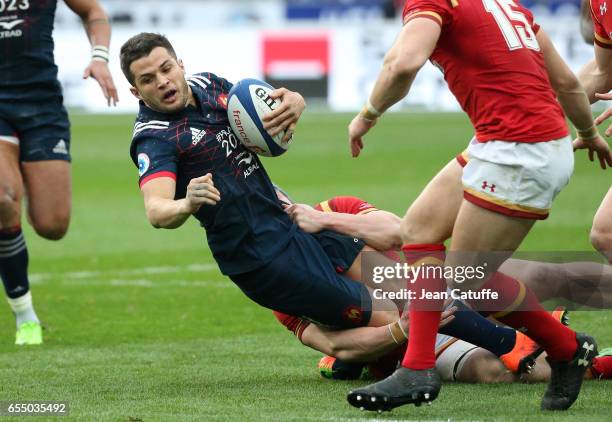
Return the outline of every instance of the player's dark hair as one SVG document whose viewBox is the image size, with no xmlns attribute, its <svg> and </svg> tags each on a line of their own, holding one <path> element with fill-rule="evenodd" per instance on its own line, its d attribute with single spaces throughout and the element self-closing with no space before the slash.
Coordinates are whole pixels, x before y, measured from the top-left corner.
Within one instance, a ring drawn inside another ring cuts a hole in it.
<svg viewBox="0 0 612 422">
<path fill-rule="evenodd" d="M 120 51 L 120 60 L 121 68 L 125 76 L 133 87 L 135 84 L 134 75 L 130 72 L 130 67 L 133 62 L 141 58 L 149 55 L 154 48 L 159 47 L 165 48 L 172 57 L 176 59 L 177 57 L 172 45 L 166 37 L 160 34 L 144 32 L 130 38 L 130 39 L 123 44 Z"/>
</svg>

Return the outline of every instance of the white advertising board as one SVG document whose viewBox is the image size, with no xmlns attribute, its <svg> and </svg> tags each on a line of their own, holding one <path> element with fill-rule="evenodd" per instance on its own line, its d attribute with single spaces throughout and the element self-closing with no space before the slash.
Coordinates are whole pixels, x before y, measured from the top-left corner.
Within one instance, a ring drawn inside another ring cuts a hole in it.
<svg viewBox="0 0 612 422">
<path fill-rule="evenodd" d="M 372 25 L 346 26 L 335 28 L 295 28 L 275 29 L 276 34 L 286 32 L 288 36 L 309 31 L 324 32 L 329 38 L 329 79 L 327 103 L 333 111 L 354 111 L 359 109 L 365 101 L 377 76 L 385 53 L 391 45 L 400 27 L 394 24 L 383 24 L 379 21 Z M 188 73 L 208 71 L 218 74 L 233 82 L 246 77 L 263 78 L 262 43 L 267 30 L 255 27 L 201 28 L 184 29 L 180 27 L 169 27 L 160 31 L 169 37 L 175 48 L 179 57 L 183 59 Z M 129 85 L 121 73 L 118 56 L 120 47 L 127 38 L 147 28 L 114 29 L 111 46 L 111 69 L 120 94 L 120 105 L 111 110 L 106 105 L 95 82 L 82 80 L 82 73 L 89 60 L 89 46 L 83 31 L 77 28 L 55 30 L 55 49 L 56 61 L 60 69 L 59 76 L 64 88 L 66 104 L 71 107 L 79 107 L 92 112 L 134 112 L 138 102 L 129 92 Z M 458 104 L 447 89 L 439 70 L 427 63 L 416 79 L 410 95 L 395 108 L 417 107 L 429 110 L 459 111 Z M 576 17 L 541 21 L 542 26 L 548 32 L 561 54 L 576 71 L 593 56 L 593 48 L 585 44 L 580 37 Z"/>
</svg>

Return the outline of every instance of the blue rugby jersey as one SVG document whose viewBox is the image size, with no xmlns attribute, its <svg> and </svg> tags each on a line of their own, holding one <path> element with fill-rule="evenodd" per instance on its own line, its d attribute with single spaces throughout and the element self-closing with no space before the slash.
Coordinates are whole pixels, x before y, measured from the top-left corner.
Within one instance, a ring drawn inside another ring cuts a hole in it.
<svg viewBox="0 0 612 422">
<path fill-rule="evenodd" d="M 25 101 L 38 101 L 55 97 L 61 95 L 60 85 L 57 79 L 57 67 L 54 62 L 53 50 L 54 46 L 52 35 L 57 0 L 5 0 L 0 2 L 0 100 Z"/>
<path fill-rule="evenodd" d="M 195 215 L 205 229 L 209 246 L 222 272 L 227 275 L 239 274 L 253 270 L 271 261 L 288 243 L 296 228 L 281 207 L 269 178 L 257 155 L 248 151 L 231 131 L 227 114 L 227 95 L 231 87 L 229 82 L 210 73 L 199 73 L 187 79 L 197 103 L 197 107 L 190 106 L 175 115 L 160 113 L 150 109 L 141 102 L 130 151 L 132 159 L 139 169 L 140 185 L 155 177 L 173 177 L 176 181 L 175 199 L 185 198 L 188 183 L 191 179 L 211 173 L 216 187 L 221 194 L 221 201 L 214 206 L 203 205 Z"/>
</svg>

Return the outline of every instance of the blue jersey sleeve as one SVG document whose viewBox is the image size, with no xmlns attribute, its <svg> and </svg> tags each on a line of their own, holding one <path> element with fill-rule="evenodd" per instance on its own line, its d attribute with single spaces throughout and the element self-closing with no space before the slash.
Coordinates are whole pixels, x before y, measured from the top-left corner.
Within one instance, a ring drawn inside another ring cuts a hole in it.
<svg viewBox="0 0 612 422">
<path fill-rule="evenodd" d="M 133 156 L 138 167 L 139 179 L 139 183 L 140 187 L 152 179 L 160 177 L 169 177 L 176 180 L 178 157 L 179 154 L 176 143 L 162 139 L 151 137 L 144 137 L 141 139 L 137 139 L 135 145 Z"/>
<path fill-rule="evenodd" d="M 229 92 L 233 85 L 231 82 L 210 72 L 202 72 L 193 75 L 187 78 L 187 82 L 192 86 L 196 85 L 208 92 L 212 101 L 208 104 L 213 108 L 219 107 L 222 109 L 227 109 L 227 97 Z"/>
</svg>

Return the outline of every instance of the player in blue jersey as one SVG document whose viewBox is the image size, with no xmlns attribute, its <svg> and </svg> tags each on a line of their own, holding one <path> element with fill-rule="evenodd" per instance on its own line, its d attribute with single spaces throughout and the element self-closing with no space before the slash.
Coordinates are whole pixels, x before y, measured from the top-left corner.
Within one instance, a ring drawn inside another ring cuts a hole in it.
<svg viewBox="0 0 612 422">
<path fill-rule="evenodd" d="M 33 308 L 27 273 L 28 254 L 21 228 L 21 205 L 25 192 L 29 221 L 38 235 L 51 240 L 60 240 L 68 229 L 71 209 L 70 148 L 69 120 L 64 107 L 61 88 L 57 78 L 57 68 L 54 62 L 52 33 L 57 0 L 14 0 L 0 2 L 0 273 L 10 305 L 16 317 L 16 344 L 42 344 L 42 332 L 39 320 Z M 82 77 L 92 77 L 98 81 L 109 104 L 118 101 L 117 93 L 107 65 L 110 28 L 106 15 L 96 0 L 64 0 L 68 7 L 81 17 L 92 47 L 92 57 Z"/>
<path fill-rule="evenodd" d="M 159 34 L 143 33 L 129 39 L 121 48 L 121 66 L 135 96 L 141 100 L 131 147 L 131 158 L 138 165 L 147 218 L 153 226 L 161 228 L 178 228 L 193 214 L 206 231 L 208 243 L 222 273 L 229 276 L 252 300 L 265 307 L 308 319 L 329 327 L 346 328 L 367 325 L 383 325 L 394 321 L 395 311 L 371 310 L 371 297 L 365 286 L 335 272 L 333 264 L 315 237 L 297 228 L 283 209 L 267 174 L 257 156 L 241 145 L 231 131 L 227 115 L 227 95 L 232 85 L 228 81 L 210 73 L 199 73 L 185 80 L 184 68 L 167 39 Z M 273 134 L 294 127 L 305 106 L 304 99 L 298 94 L 282 88 L 272 94 L 283 102 L 266 120 L 265 127 Z"/>
</svg>

